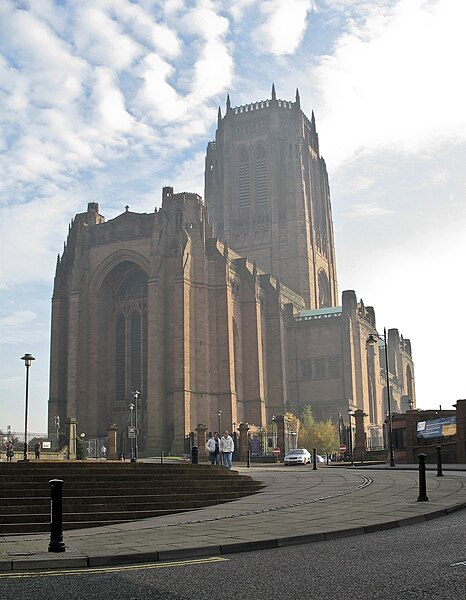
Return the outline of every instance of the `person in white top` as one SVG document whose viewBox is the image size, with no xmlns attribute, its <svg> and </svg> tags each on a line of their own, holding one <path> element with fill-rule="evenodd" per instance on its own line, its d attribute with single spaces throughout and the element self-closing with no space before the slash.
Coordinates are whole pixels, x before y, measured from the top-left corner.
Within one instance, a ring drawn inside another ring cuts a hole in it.
<svg viewBox="0 0 466 600">
<path fill-rule="evenodd" d="M 209 438 L 206 444 L 206 449 L 208 453 L 209 451 L 210 457 L 210 461 L 212 465 L 217 464 L 215 465 L 220 465 L 220 441 L 218 432 L 214 432 L 213 436 Z"/>
<path fill-rule="evenodd" d="M 224 431 L 223 435 L 220 439 L 220 451 L 222 455 L 224 464 L 228 469 L 232 469 L 232 456 L 234 449 L 234 442 L 231 436 L 229 436 L 228 431 Z"/>
</svg>

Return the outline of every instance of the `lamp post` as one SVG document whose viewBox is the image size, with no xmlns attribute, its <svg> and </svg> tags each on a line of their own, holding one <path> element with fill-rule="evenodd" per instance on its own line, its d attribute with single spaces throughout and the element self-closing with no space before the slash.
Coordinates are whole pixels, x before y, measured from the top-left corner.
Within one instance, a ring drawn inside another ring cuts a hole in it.
<svg viewBox="0 0 466 600">
<path fill-rule="evenodd" d="M 35 358 L 30 354 L 26 354 L 20 359 L 24 361 L 26 369 L 26 379 L 25 402 L 25 429 L 24 452 L 24 461 L 27 462 L 28 460 L 28 438 L 27 440 L 28 432 L 28 405 L 29 383 L 29 369 L 32 363 Z"/>
<path fill-rule="evenodd" d="M 218 410 L 217 417 L 218 415 L 218 429 L 219 437 L 222 433 L 221 422 L 222 412 L 221 410 Z"/>
<path fill-rule="evenodd" d="M 272 419 L 272 445 L 274 449 L 276 447 L 275 434 L 275 415 L 272 415 L 271 421 Z"/>
<path fill-rule="evenodd" d="M 135 431 L 133 418 L 135 406 L 132 402 L 129 406 L 130 414 L 130 429 L 129 434 L 130 432 L 131 446 L 131 462 L 136 462 L 136 459 L 134 453 L 134 443 Z"/>
<path fill-rule="evenodd" d="M 388 415 L 388 426 L 389 448 L 390 461 L 389 466 L 391 467 L 395 467 L 393 442 L 392 433 L 392 417 L 390 395 L 389 367 L 388 360 L 388 349 L 386 329 L 384 326 L 384 333 L 382 339 L 377 333 L 376 336 L 370 334 L 367 339 L 367 343 L 373 346 L 377 346 L 377 338 L 383 340 L 384 344 L 385 358 L 385 365 L 386 385 L 387 393 Z"/>
<path fill-rule="evenodd" d="M 135 428 L 135 460 L 137 461 L 139 457 L 138 442 L 138 430 L 139 432 L 138 425 L 138 400 L 140 399 L 140 395 L 141 395 L 139 391 L 136 390 L 132 392 L 132 393 L 135 409 L 135 420 L 134 424 Z"/>
<path fill-rule="evenodd" d="M 84 443 L 85 433 L 83 432 L 82 431 L 79 435 L 79 436 L 81 440 L 81 445 L 82 455 L 83 453 L 82 458 L 84 458 Z"/>
</svg>

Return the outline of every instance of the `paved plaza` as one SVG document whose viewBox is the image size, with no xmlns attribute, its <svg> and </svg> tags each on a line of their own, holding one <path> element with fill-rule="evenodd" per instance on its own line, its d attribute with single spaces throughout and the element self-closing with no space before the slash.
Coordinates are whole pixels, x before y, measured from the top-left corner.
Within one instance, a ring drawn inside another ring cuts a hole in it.
<svg viewBox="0 0 466 600">
<path fill-rule="evenodd" d="M 459 471 L 444 471 L 444 477 L 437 477 L 434 471 L 427 471 L 427 491 L 429 502 L 418 502 L 418 474 L 415 469 L 335 468 L 322 467 L 315 471 L 310 466 L 286 468 L 282 465 L 270 466 L 237 467 L 238 471 L 263 482 L 265 486 L 259 493 L 234 501 L 193 511 L 120 524 L 65 532 L 66 553 L 56 554 L 47 552 L 49 534 L 20 535 L 0 537 L 0 571 L 74 567 L 88 567 L 220 555 L 239 551 L 256 550 L 364 534 L 395 527 L 400 527 L 446 515 L 450 512 L 466 507 L 466 477 Z"/>
</svg>

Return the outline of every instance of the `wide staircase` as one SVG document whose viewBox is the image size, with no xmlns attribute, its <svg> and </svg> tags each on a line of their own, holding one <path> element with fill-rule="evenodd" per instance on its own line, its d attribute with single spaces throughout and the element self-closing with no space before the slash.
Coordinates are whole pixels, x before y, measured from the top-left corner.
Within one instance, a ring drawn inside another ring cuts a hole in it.
<svg viewBox="0 0 466 600">
<path fill-rule="evenodd" d="M 220 466 L 202 465 L 75 461 L 57 462 L 33 461 L 26 463 L 0 463 L 0 535 L 45 532 L 50 530 L 50 479 L 63 479 L 63 526 L 65 530 L 120 523 L 138 519 L 188 511 L 233 500 L 258 492 L 262 487 L 261 483 Z"/>
</svg>

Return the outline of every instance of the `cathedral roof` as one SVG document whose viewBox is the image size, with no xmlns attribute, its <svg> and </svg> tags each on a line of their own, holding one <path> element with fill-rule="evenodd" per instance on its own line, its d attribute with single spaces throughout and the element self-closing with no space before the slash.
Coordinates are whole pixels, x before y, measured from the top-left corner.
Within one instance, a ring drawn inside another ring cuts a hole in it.
<svg viewBox="0 0 466 600">
<path fill-rule="evenodd" d="M 295 319 L 304 320 L 321 319 L 326 318 L 330 318 L 335 316 L 339 316 L 342 312 L 342 306 L 338 306 L 336 307 L 327 307 L 311 310 L 301 310 L 296 316 L 295 314 Z"/>
</svg>

